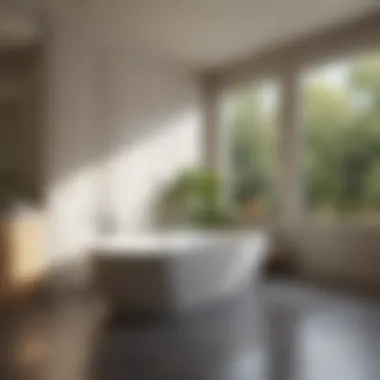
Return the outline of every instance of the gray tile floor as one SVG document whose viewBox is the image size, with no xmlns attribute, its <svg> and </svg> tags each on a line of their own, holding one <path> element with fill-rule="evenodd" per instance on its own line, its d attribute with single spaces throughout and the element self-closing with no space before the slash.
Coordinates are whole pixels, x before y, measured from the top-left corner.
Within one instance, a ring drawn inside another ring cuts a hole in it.
<svg viewBox="0 0 380 380">
<path fill-rule="evenodd" d="M 255 288 L 249 296 L 236 299 L 222 305 L 216 305 L 195 314 L 153 324 L 110 318 L 101 303 L 92 299 L 70 299 L 58 302 L 47 310 L 40 309 L 17 315 L 2 315 L 0 319 L 0 379 L 55 380 L 207 380 L 243 380 L 247 379 L 284 380 L 380 380 L 380 302 L 331 291 L 325 291 L 295 282 L 267 280 Z"/>
</svg>

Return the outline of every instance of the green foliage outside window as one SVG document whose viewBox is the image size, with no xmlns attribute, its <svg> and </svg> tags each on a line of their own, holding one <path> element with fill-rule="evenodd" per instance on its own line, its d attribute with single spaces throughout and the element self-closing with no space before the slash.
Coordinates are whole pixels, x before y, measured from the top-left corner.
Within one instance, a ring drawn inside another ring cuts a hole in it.
<svg viewBox="0 0 380 380">
<path fill-rule="evenodd" d="M 307 82 L 302 95 L 305 145 L 304 156 L 304 177 L 308 205 L 313 213 L 335 216 L 360 213 L 375 214 L 380 211 L 380 55 L 372 55 L 350 61 L 345 65 L 344 81 L 338 84 L 333 80 L 314 80 Z M 277 159 L 276 136 L 276 107 L 265 106 L 265 97 L 260 96 L 260 87 L 252 87 L 235 95 L 236 112 L 232 124 L 232 164 L 234 179 L 234 197 L 237 202 L 242 204 L 250 199 L 256 199 L 269 214 L 275 207 L 275 186 Z"/>
</svg>

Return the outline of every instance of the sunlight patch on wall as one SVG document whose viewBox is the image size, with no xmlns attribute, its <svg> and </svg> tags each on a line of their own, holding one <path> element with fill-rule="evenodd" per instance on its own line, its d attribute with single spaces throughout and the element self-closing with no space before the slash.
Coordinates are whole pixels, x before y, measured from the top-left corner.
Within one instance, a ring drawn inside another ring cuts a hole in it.
<svg viewBox="0 0 380 380">
<path fill-rule="evenodd" d="M 110 158 L 107 170 L 104 174 L 108 183 L 108 193 L 111 211 L 115 218 L 115 223 L 118 229 L 125 230 L 147 228 L 153 225 L 155 202 L 163 186 L 177 175 L 184 169 L 198 164 L 201 156 L 200 147 L 200 124 L 199 115 L 195 109 L 188 108 L 170 117 L 158 127 L 156 126 L 153 132 L 128 143 Z"/>
</svg>

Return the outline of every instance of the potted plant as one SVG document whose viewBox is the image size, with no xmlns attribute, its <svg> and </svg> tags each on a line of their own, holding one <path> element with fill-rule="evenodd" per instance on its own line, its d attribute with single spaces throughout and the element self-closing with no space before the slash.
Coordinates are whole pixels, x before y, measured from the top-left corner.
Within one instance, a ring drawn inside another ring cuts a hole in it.
<svg viewBox="0 0 380 380">
<path fill-rule="evenodd" d="M 223 185 L 219 176 L 215 173 L 210 171 L 199 169 L 187 169 L 178 177 L 165 189 L 160 198 L 159 211 L 160 219 L 166 224 L 207 228 L 220 228 L 230 226 L 234 223 L 235 219 L 233 208 L 223 202 Z"/>
</svg>

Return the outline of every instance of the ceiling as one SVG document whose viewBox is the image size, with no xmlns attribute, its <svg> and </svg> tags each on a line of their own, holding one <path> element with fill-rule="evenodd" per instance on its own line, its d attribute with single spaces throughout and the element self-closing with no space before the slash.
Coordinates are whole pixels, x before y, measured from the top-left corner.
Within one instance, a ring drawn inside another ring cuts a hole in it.
<svg viewBox="0 0 380 380">
<path fill-rule="evenodd" d="M 379 0 L 29 0 L 23 0 L 29 3 L 32 1 L 43 2 L 50 7 L 65 4 L 82 14 L 92 31 L 95 40 L 139 50 L 186 66 L 193 69 L 203 69 L 221 65 L 238 60 L 285 42 L 316 32 L 361 16 L 379 7 Z"/>
<path fill-rule="evenodd" d="M 99 29 L 107 39 L 120 41 L 182 63 L 193 68 L 207 68 L 232 62 L 286 41 L 315 32 L 360 16 L 371 11 L 380 4 L 377 0 L 138 0 L 132 1 L 124 0 L 87 0 L 92 1 L 95 19 L 103 26 Z"/>
</svg>

